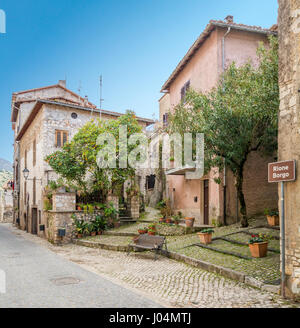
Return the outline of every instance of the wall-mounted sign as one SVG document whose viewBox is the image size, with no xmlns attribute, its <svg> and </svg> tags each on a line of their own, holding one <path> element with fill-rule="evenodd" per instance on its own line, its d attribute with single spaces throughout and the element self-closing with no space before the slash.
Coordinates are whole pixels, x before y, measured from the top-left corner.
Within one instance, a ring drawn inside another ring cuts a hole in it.
<svg viewBox="0 0 300 328">
<path fill-rule="evenodd" d="M 272 163 L 269 163 L 268 168 L 268 179 L 269 183 L 288 182 L 295 181 L 296 179 L 296 164 L 295 160 L 291 160 L 293 161 L 288 161 Z"/>
</svg>

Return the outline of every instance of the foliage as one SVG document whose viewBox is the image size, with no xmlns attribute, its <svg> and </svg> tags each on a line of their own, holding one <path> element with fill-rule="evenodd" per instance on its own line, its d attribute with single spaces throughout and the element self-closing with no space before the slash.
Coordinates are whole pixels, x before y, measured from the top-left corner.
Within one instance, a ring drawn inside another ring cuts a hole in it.
<svg viewBox="0 0 300 328">
<path fill-rule="evenodd" d="M 166 207 L 166 200 L 162 200 L 158 202 L 156 206 L 156 209 L 161 210 L 161 209 Z"/>
<path fill-rule="evenodd" d="M 208 229 L 203 229 L 199 232 L 206 234 L 210 234 L 214 233 L 214 230 L 210 228 L 206 228 Z"/>
<path fill-rule="evenodd" d="M 265 215 L 268 216 L 279 216 L 279 211 L 276 209 L 271 210 L 269 209 L 265 209 L 264 212 Z"/>
<path fill-rule="evenodd" d="M 271 235 L 267 234 L 261 234 L 263 233 L 260 234 L 252 235 L 249 241 L 249 244 L 260 243 L 267 242 L 273 239 L 273 237 Z"/>
<path fill-rule="evenodd" d="M 73 213 L 71 217 L 75 226 L 75 231 L 76 229 L 77 234 L 82 234 L 86 232 L 88 223 L 86 222 L 82 219 L 78 219 L 76 215 L 74 214 Z"/>
<path fill-rule="evenodd" d="M 76 187 L 76 189 L 85 194 L 89 192 L 100 191 L 107 195 L 109 190 L 121 192 L 120 186 L 128 179 L 134 176 L 134 169 L 130 168 L 125 169 L 115 168 L 99 168 L 97 164 L 97 155 L 99 151 L 105 147 L 105 145 L 97 145 L 97 139 L 99 135 L 106 133 L 112 134 L 115 138 L 117 143 L 116 147 L 117 163 L 118 168 L 119 150 L 119 143 L 127 142 L 127 140 L 119 140 L 119 127 L 122 125 L 127 125 L 127 139 L 133 134 L 141 132 L 141 128 L 133 112 L 129 112 L 115 120 L 101 120 L 89 122 L 79 130 L 71 142 L 67 143 L 62 149 L 46 157 L 45 159 L 56 173 L 66 180 L 66 183 Z M 128 145 L 128 152 L 134 149 L 137 145 Z"/>
<path fill-rule="evenodd" d="M 53 209 L 51 201 L 47 198 L 45 198 L 44 201 L 44 209 L 45 211 L 49 211 Z"/>
<path fill-rule="evenodd" d="M 110 203 L 104 207 L 104 211 L 103 215 L 105 219 L 110 220 L 113 222 L 116 222 L 118 219 L 118 212 L 113 205 L 113 203 Z"/>
<path fill-rule="evenodd" d="M 270 37 L 270 47 L 265 47 L 261 44 L 257 51 L 259 62 L 258 68 L 249 62 L 239 67 L 234 63 L 225 71 L 217 86 L 208 93 L 198 93 L 192 90 L 187 94 L 186 103 L 176 107 L 173 114 L 170 115 L 169 133 L 178 132 L 182 135 L 186 132 L 195 133 L 204 133 L 205 141 L 205 173 L 215 168 L 215 181 L 221 183 L 221 173 L 225 165 L 232 171 L 236 180 L 236 187 L 239 200 L 242 226 L 248 227 L 246 204 L 243 189 L 244 167 L 250 153 L 256 151 L 264 155 L 273 155 L 277 147 L 278 116 L 279 102 L 278 71 L 278 40 L 274 37 Z"/>
<path fill-rule="evenodd" d="M 94 226 L 95 231 L 102 231 L 106 230 L 107 226 L 107 222 L 104 217 L 103 217 L 99 215 L 98 214 L 92 222 Z"/>
</svg>

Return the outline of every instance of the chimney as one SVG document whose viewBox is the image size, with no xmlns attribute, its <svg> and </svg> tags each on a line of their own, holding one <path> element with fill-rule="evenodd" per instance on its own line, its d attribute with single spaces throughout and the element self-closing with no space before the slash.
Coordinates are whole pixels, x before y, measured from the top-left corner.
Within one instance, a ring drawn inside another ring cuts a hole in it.
<svg viewBox="0 0 300 328">
<path fill-rule="evenodd" d="M 87 94 L 84 98 L 84 106 L 87 106 L 88 104 L 88 98 Z"/>
<path fill-rule="evenodd" d="M 58 84 L 63 87 L 66 88 L 66 80 L 59 80 Z"/>
<path fill-rule="evenodd" d="M 226 23 L 229 24 L 233 23 L 234 21 L 233 22 L 234 17 L 232 15 L 228 15 L 225 19 Z"/>
</svg>

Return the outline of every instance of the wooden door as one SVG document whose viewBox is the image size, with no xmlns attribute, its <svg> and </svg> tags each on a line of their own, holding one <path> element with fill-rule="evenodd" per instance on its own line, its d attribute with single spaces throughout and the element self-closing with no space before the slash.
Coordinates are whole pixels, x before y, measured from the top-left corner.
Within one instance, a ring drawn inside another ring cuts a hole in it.
<svg viewBox="0 0 300 328">
<path fill-rule="evenodd" d="M 37 228 L 38 224 L 38 219 L 37 210 L 36 208 L 32 208 L 32 234 L 37 234 L 38 230 Z"/>
<path fill-rule="evenodd" d="M 209 180 L 205 180 L 204 183 L 204 224 L 207 225 L 209 224 Z"/>
</svg>

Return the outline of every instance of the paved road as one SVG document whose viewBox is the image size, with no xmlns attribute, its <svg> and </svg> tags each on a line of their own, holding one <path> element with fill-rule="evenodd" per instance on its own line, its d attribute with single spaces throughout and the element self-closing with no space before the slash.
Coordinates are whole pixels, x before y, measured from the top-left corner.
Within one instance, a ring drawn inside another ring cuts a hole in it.
<svg viewBox="0 0 300 328">
<path fill-rule="evenodd" d="M 0 294 L 0 308 L 15 307 L 24 307 L 28 308 L 37 307 L 69 307 L 101 307 L 124 308 L 161 307 L 152 301 L 129 290 L 113 283 L 98 275 L 91 272 L 87 271 L 78 265 L 67 260 L 45 248 L 37 244 L 23 238 L 22 236 L 12 232 L 6 225 L 0 224 L 0 268 L 6 272 L 6 294 Z"/>
</svg>

